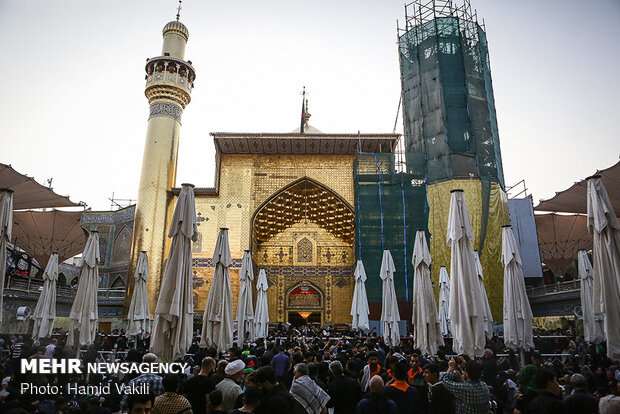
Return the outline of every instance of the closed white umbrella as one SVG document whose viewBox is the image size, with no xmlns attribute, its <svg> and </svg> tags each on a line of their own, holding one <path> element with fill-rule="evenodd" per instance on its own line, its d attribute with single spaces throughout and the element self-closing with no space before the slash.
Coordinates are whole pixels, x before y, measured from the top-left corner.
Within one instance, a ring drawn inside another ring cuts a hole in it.
<svg viewBox="0 0 620 414">
<path fill-rule="evenodd" d="M 483 355 L 485 344 L 484 319 L 484 307 L 477 274 L 472 244 L 474 240 L 473 232 L 467 208 L 462 190 L 452 190 L 447 229 L 447 243 L 451 248 L 450 290 L 449 315 L 453 336 L 453 350 L 458 354 L 465 354 L 471 357 L 479 357 Z"/>
<path fill-rule="evenodd" d="M 439 315 L 440 329 L 443 336 L 447 336 L 451 334 L 451 330 L 449 316 L 450 281 L 448 273 L 446 267 L 442 266 L 440 269 L 439 278 Z"/>
<path fill-rule="evenodd" d="M 43 287 L 33 314 L 34 324 L 32 336 L 34 340 L 51 336 L 53 332 L 54 321 L 56 314 L 56 285 L 58 278 L 58 253 L 53 252 L 50 256 L 42 277 L 44 282 Z"/>
<path fill-rule="evenodd" d="M 99 240 L 97 231 L 92 231 L 89 236 L 82 255 L 80 267 L 81 271 L 78 281 L 78 287 L 74 301 L 69 316 L 70 323 L 67 343 L 79 350 L 80 347 L 90 345 L 95 339 L 98 326 L 98 315 L 97 292 L 99 281 L 98 263 L 100 259 Z"/>
<path fill-rule="evenodd" d="M 578 250 L 578 275 L 581 281 L 580 286 L 581 302 L 584 330 L 584 337 L 586 341 L 597 344 L 604 341 L 604 329 L 602 315 L 594 315 L 593 294 L 593 269 L 585 250 Z"/>
<path fill-rule="evenodd" d="M 414 347 L 420 349 L 423 355 L 435 355 L 438 347 L 444 344 L 443 338 L 441 334 L 435 299 L 430 276 L 430 270 L 431 258 L 426 239 L 425 230 L 417 230 L 413 253 L 412 262 L 414 269 L 413 303 L 412 320 L 414 331 Z"/>
<path fill-rule="evenodd" d="M 197 241 L 198 235 L 193 184 L 183 184 L 178 197 L 168 235 L 172 240 L 161 283 L 159 295 L 154 314 L 153 331 L 151 339 L 151 352 L 157 355 L 164 361 L 172 361 L 184 356 L 191 345 L 193 336 L 193 295 L 192 272 L 192 241 Z"/>
<path fill-rule="evenodd" d="M 484 284 L 484 278 L 482 266 L 480 261 L 478 252 L 474 250 L 474 258 L 482 297 L 483 297 L 484 321 L 484 328 L 486 336 L 490 340 L 493 336 L 493 320 L 488 298 Z"/>
<path fill-rule="evenodd" d="M 252 284 L 254 277 L 252 261 L 250 250 L 245 250 L 242 260 L 242 265 L 240 273 L 240 288 L 236 316 L 238 336 L 240 347 L 243 343 L 254 340 L 254 312 L 252 300 Z"/>
<path fill-rule="evenodd" d="M 267 294 L 267 290 L 269 286 L 264 269 L 260 269 L 256 286 L 257 292 L 257 297 L 255 315 L 255 338 L 264 338 L 268 336 L 268 330 L 269 318 Z"/>
<path fill-rule="evenodd" d="M 2 322 L 4 289 L 7 257 L 7 244 L 10 242 L 12 234 L 13 214 L 13 191 L 8 189 L 0 189 L 0 322 Z"/>
<path fill-rule="evenodd" d="M 146 251 L 142 251 L 139 256 L 134 275 L 135 281 L 130 305 L 128 313 L 128 321 L 127 336 L 140 336 L 151 332 L 150 314 L 147 287 L 147 281 L 149 274 L 148 256 Z"/>
<path fill-rule="evenodd" d="M 361 259 L 357 261 L 356 268 L 354 273 L 355 285 L 351 309 L 352 321 L 352 329 L 357 331 L 358 330 L 367 331 L 369 328 L 369 309 L 365 284 L 367 276 Z"/>
<path fill-rule="evenodd" d="M 533 316 L 526 291 L 522 267 L 522 262 L 516 241 L 514 237 L 513 230 L 509 225 L 502 228 L 502 263 L 504 267 L 503 319 L 504 339 L 505 345 L 511 348 L 517 348 L 524 351 L 527 351 L 534 348 L 532 325 Z"/>
<path fill-rule="evenodd" d="M 213 258 L 213 263 L 215 267 L 214 275 L 204 311 L 201 343 L 201 347 L 213 347 L 221 351 L 226 351 L 233 345 L 233 321 L 232 298 L 229 273 L 229 268 L 232 262 L 228 238 L 228 229 L 221 228 L 217 240 Z"/>
<path fill-rule="evenodd" d="M 605 333 L 607 338 L 607 355 L 611 360 L 620 360 L 620 226 L 606 190 L 598 175 L 588 178 L 587 185 L 587 196 L 588 228 L 593 237 L 593 301 L 595 314 L 604 314 Z"/>
<path fill-rule="evenodd" d="M 380 277 L 383 281 L 381 322 L 382 322 L 384 342 L 390 347 L 397 346 L 400 342 L 400 335 L 398 323 L 400 321 L 400 317 L 394 283 L 394 278 L 395 266 L 391 254 L 389 250 L 384 250 L 380 272 Z"/>
</svg>

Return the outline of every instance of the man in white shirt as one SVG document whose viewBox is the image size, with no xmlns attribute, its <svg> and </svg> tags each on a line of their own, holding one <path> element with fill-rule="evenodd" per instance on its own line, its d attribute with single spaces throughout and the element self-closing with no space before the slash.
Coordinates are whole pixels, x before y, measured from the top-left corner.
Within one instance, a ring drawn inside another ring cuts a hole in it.
<svg viewBox="0 0 620 414">
<path fill-rule="evenodd" d="M 242 360 L 238 359 L 227 364 L 225 370 L 226 377 L 216 385 L 216 389 L 222 392 L 223 399 L 221 411 L 227 412 L 235 408 L 234 406 L 237 398 L 242 392 L 241 388 L 238 384 L 241 380 L 245 366 Z"/>
<path fill-rule="evenodd" d="M 47 345 L 45 349 L 45 358 L 52 359 L 54 354 L 57 343 L 57 339 L 52 339 L 50 343 L 50 344 Z"/>
</svg>

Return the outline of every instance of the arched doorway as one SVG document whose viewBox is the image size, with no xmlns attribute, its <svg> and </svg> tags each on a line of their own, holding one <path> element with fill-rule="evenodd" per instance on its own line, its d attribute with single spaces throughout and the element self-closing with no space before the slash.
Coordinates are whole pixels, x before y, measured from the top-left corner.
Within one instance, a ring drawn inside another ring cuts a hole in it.
<svg viewBox="0 0 620 414">
<path fill-rule="evenodd" d="M 273 195 L 260 206 L 256 211 L 253 218 L 253 239 L 259 243 L 267 241 L 276 235 L 300 220 L 307 222 L 314 222 L 335 236 L 347 242 L 353 242 L 355 229 L 354 224 L 355 217 L 352 206 L 340 196 L 327 187 L 308 177 L 304 177 L 286 186 Z"/>
<path fill-rule="evenodd" d="M 323 293 L 319 288 L 306 281 L 303 281 L 288 290 L 286 297 L 286 322 L 290 323 L 294 326 L 300 326 L 306 324 L 318 326 L 322 326 L 324 318 L 323 309 Z"/>
<path fill-rule="evenodd" d="M 252 256 L 259 268 L 264 268 L 272 288 L 267 291 L 271 321 L 298 324 L 309 322 L 321 325 L 327 323 L 346 323 L 350 318 L 349 312 L 354 283 L 352 279 L 354 260 L 355 217 L 352 206 L 341 196 L 326 186 L 308 177 L 304 177 L 287 185 L 276 192 L 256 209 L 252 219 Z M 299 290 L 308 287 L 307 292 Z M 349 308 L 345 310 L 347 301 Z"/>
</svg>

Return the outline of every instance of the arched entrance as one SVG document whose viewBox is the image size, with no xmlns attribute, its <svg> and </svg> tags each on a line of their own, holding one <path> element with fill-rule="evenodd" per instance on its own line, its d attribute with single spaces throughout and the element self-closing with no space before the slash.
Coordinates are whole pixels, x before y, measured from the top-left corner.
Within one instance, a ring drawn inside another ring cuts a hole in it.
<svg viewBox="0 0 620 414">
<path fill-rule="evenodd" d="M 300 326 L 306 324 L 322 326 L 324 318 L 323 311 L 323 294 L 321 290 L 307 281 L 303 281 L 289 289 L 286 295 L 286 322 L 290 323 L 294 326 Z"/>
<path fill-rule="evenodd" d="M 268 240 L 300 220 L 313 222 L 345 241 L 352 242 L 354 238 L 354 217 L 353 207 L 335 192 L 312 179 L 304 177 L 283 188 L 263 203 L 256 211 L 253 218 L 253 234 L 254 240 L 260 243 Z"/>
<path fill-rule="evenodd" d="M 287 185 L 276 192 L 256 209 L 252 219 L 252 256 L 259 268 L 264 268 L 271 286 L 268 292 L 270 319 L 275 322 L 289 322 L 293 324 L 314 323 L 321 325 L 328 323 L 346 323 L 350 318 L 349 312 L 354 283 L 352 279 L 354 259 L 355 218 L 352 206 L 333 190 L 310 178 L 304 177 Z"/>
</svg>

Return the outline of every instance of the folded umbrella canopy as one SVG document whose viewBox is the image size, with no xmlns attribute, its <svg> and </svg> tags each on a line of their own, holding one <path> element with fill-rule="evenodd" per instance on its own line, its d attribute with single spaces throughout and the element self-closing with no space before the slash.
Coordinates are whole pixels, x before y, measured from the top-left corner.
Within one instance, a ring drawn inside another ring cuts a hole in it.
<svg viewBox="0 0 620 414">
<path fill-rule="evenodd" d="M 441 334 L 435 299 L 431 281 L 430 272 L 431 257 L 428 247 L 424 230 L 417 230 L 413 253 L 412 262 L 414 269 L 413 303 L 412 320 L 414 331 L 414 347 L 420 349 L 423 355 L 435 355 L 438 347 L 444 345 L 443 338 Z"/>
<path fill-rule="evenodd" d="M 155 310 L 155 316 L 151 341 L 151 351 L 165 361 L 172 361 L 184 356 L 191 345 L 193 336 L 193 296 L 192 273 L 192 241 L 197 241 L 198 235 L 193 184 L 182 184 L 173 215 L 168 235 L 172 240 L 161 283 L 160 291 Z"/>
<path fill-rule="evenodd" d="M 268 336 L 268 332 L 269 316 L 268 307 L 267 290 L 269 286 L 264 269 L 260 269 L 256 286 L 257 292 L 257 297 L 255 315 L 255 338 L 264 338 Z"/>
<path fill-rule="evenodd" d="M 389 250 L 384 250 L 380 272 L 380 277 L 383 282 L 381 323 L 382 322 L 384 342 L 390 347 L 397 346 L 400 342 L 400 335 L 398 323 L 400 321 L 400 317 L 394 283 L 394 278 L 395 266 L 391 254 Z"/>
<path fill-rule="evenodd" d="M 488 298 L 484 284 L 484 278 L 482 266 L 479 257 L 478 252 L 474 250 L 474 258 L 476 267 L 476 271 L 478 276 L 481 294 L 483 298 L 484 320 L 484 328 L 486 336 L 490 340 L 493 336 L 493 320 Z"/>
<path fill-rule="evenodd" d="M 142 251 L 139 256 L 134 275 L 135 281 L 133 289 L 132 297 L 128 313 L 128 319 L 127 336 L 140 336 L 151 332 L 151 328 L 148 296 L 147 287 L 147 281 L 149 274 L 148 256 L 146 251 Z"/>
<path fill-rule="evenodd" d="M 98 263 L 100 259 L 99 240 L 97 231 L 92 231 L 89 236 L 85 246 L 80 265 L 81 271 L 78 281 L 78 287 L 74 301 L 69 316 L 70 323 L 67 344 L 79 350 L 80 347 L 89 345 L 94 342 L 98 326 L 98 314 L 97 291 L 99 280 Z"/>
<path fill-rule="evenodd" d="M 446 267 L 442 266 L 440 269 L 439 278 L 439 313 L 440 329 L 443 336 L 447 336 L 451 334 L 451 330 L 449 316 L 450 281 L 448 273 Z"/>
<path fill-rule="evenodd" d="M 356 268 L 354 273 L 355 285 L 351 309 L 352 321 L 352 329 L 356 331 L 358 330 L 367 331 L 369 328 L 369 308 L 365 284 L 367 276 L 361 259 L 357 261 Z"/>
<path fill-rule="evenodd" d="M 606 190 L 599 177 L 594 176 L 588 179 L 587 195 L 588 227 L 593 236 L 593 298 L 595 314 L 604 314 L 605 333 L 607 337 L 607 355 L 611 360 L 620 360 L 620 226 Z"/>
<path fill-rule="evenodd" d="M 4 289 L 4 283 L 6 271 L 7 255 L 7 245 L 10 241 L 12 232 L 13 214 L 13 191 L 8 189 L 0 189 L 0 322 L 2 322 L 2 316 Z"/>
<path fill-rule="evenodd" d="M 211 286 L 204 311 L 201 343 L 201 347 L 213 347 L 220 351 L 226 351 L 233 345 L 233 321 L 232 298 L 229 273 L 229 268 L 232 262 L 228 238 L 228 229 L 221 228 L 217 240 L 213 258 L 213 263 L 215 267 L 214 274 Z"/>
<path fill-rule="evenodd" d="M 33 340 L 51 336 L 53 332 L 54 322 L 56 314 L 56 285 L 58 278 L 58 254 L 52 252 L 42 276 L 44 282 L 43 287 L 33 314 L 34 324 L 32 336 Z"/>
<path fill-rule="evenodd" d="M 581 281 L 580 286 L 581 305 L 584 328 L 584 337 L 586 342 L 598 344 L 604 340 L 604 331 L 603 318 L 601 314 L 595 316 L 593 301 L 593 269 L 585 250 L 578 251 L 578 276 Z"/>
<path fill-rule="evenodd" d="M 534 348 L 532 325 L 533 316 L 525 288 L 524 278 L 522 268 L 522 263 L 511 225 L 502 227 L 502 255 L 501 257 L 504 270 L 503 320 L 504 334 L 504 341 L 505 345 L 511 348 L 517 348 L 527 351 Z"/>
<path fill-rule="evenodd" d="M 242 265 L 240 273 L 240 288 L 236 316 L 239 345 L 254 340 L 254 313 L 252 299 L 252 284 L 254 277 L 252 261 L 250 250 L 245 250 L 242 260 Z"/>
<path fill-rule="evenodd" d="M 452 190 L 448 219 L 447 234 L 447 243 L 451 248 L 450 292 L 449 315 L 453 336 L 453 350 L 458 354 L 465 354 L 471 357 L 481 357 L 484 351 L 485 343 L 484 318 L 484 299 L 481 293 L 476 269 L 472 244 L 474 240 L 470 219 L 462 190 Z"/>
</svg>

